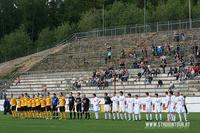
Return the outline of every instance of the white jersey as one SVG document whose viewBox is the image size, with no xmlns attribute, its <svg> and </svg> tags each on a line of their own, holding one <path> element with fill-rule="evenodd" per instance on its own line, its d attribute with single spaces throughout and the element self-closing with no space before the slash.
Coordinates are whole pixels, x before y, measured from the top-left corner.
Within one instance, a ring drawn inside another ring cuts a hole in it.
<svg viewBox="0 0 200 133">
<path fill-rule="evenodd" d="M 161 112 L 162 106 L 162 102 L 161 98 L 155 98 L 154 101 L 155 108 L 155 112 L 158 112 L 156 113 Z"/>
<path fill-rule="evenodd" d="M 99 106 L 100 102 L 100 99 L 97 97 L 95 97 L 93 101 L 93 108 L 95 112 L 98 111 Z"/>
<path fill-rule="evenodd" d="M 119 96 L 119 112 L 125 112 L 126 108 L 126 100 L 125 96 Z"/>
<path fill-rule="evenodd" d="M 140 107 L 141 103 L 140 100 L 135 98 L 134 101 L 134 114 L 139 114 L 140 112 Z"/>
<path fill-rule="evenodd" d="M 127 112 L 129 113 L 133 113 L 133 110 L 134 98 L 127 98 L 126 100 L 128 108 Z"/>
<path fill-rule="evenodd" d="M 126 105 L 126 100 L 125 96 L 119 96 L 119 106 L 121 107 Z"/>
<path fill-rule="evenodd" d="M 175 102 L 176 100 L 176 106 L 184 106 L 184 97 L 180 95 L 181 96 L 177 96 Z"/>
<path fill-rule="evenodd" d="M 152 112 L 152 100 L 150 96 L 148 96 L 145 98 L 146 112 Z"/>
<path fill-rule="evenodd" d="M 113 112 L 117 112 L 118 110 L 118 103 L 119 101 L 118 96 L 115 96 L 111 98 L 112 102 L 112 110 Z"/>
<path fill-rule="evenodd" d="M 176 97 L 173 95 L 171 96 L 170 97 L 169 108 L 169 112 L 175 112 L 175 101 Z"/>
</svg>

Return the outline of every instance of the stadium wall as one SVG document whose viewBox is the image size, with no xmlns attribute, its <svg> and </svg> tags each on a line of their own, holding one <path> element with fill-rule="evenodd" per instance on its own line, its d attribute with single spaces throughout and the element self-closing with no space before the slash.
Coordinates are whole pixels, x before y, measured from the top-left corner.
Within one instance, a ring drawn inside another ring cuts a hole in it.
<svg viewBox="0 0 200 133">
<path fill-rule="evenodd" d="M 200 97 L 187 97 L 186 100 L 186 105 L 189 112 L 200 112 Z M 104 102 L 104 100 L 105 99 L 101 98 L 101 104 L 100 102 L 101 106 L 99 107 L 99 111 L 104 112 L 104 104 L 103 106 Z M 142 108 L 142 112 L 145 112 L 144 99 L 145 98 L 141 98 Z M 0 111 L 3 111 L 3 104 L 4 100 L 0 100 Z M 165 97 L 162 97 L 162 103 L 165 103 Z M 166 112 L 166 110 L 163 106 L 163 112 Z M 91 99 L 91 103 L 93 103 L 93 99 Z M 92 107 L 91 106 L 90 110 L 93 111 Z M 68 109 L 67 105 L 66 104 L 66 109 Z"/>
</svg>

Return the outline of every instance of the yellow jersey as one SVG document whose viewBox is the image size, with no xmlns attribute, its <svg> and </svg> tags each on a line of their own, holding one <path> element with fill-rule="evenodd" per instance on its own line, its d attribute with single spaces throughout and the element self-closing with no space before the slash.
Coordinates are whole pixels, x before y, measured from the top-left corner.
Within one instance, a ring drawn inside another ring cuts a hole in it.
<svg viewBox="0 0 200 133">
<path fill-rule="evenodd" d="M 21 108 L 21 100 L 19 98 L 17 101 L 17 108 Z"/>
<path fill-rule="evenodd" d="M 46 100 L 43 98 L 40 99 L 41 108 L 47 107 L 46 106 Z"/>
<path fill-rule="evenodd" d="M 62 96 L 60 97 L 59 98 L 59 106 L 61 107 L 65 106 L 65 98 L 66 97 Z"/>
<path fill-rule="evenodd" d="M 12 106 L 16 106 L 17 105 L 17 101 L 16 98 L 13 97 L 13 99 L 12 97 L 10 101 L 11 105 Z"/>
<path fill-rule="evenodd" d="M 46 99 L 46 106 L 51 106 L 52 102 L 52 100 L 50 96 L 47 96 Z"/>
<path fill-rule="evenodd" d="M 37 97 L 35 99 L 36 106 L 39 106 L 40 104 L 40 99 L 41 98 Z"/>
<path fill-rule="evenodd" d="M 32 107 L 32 103 L 30 98 L 27 98 L 27 107 L 30 107 L 28 108 Z"/>
<path fill-rule="evenodd" d="M 27 99 L 29 98 L 25 97 L 23 98 L 24 102 L 24 106 L 27 106 Z"/>
<path fill-rule="evenodd" d="M 35 98 L 32 98 L 31 100 L 31 104 L 33 108 L 37 106 L 36 105 Z"/>
<path fill-rule="evenodd" d="M 24 97 L 21 97 L 20 100 L 21 107 L 24 107 Z"/>
</svg>

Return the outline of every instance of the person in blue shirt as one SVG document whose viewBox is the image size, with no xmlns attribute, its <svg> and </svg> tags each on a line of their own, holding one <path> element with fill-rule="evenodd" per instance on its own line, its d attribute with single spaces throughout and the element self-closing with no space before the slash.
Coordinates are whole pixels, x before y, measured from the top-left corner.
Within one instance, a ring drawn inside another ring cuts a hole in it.
<svg viewBox="0 0 200 133">
<path fill-rule="evenodd" d="M 56 118 L 57 120 L 58 116 L 58 110 L 59 100 L 55 93 L 53 95 L 52 102 L 52 106 L 53 116 L 54 120 Z"/>
</svg>

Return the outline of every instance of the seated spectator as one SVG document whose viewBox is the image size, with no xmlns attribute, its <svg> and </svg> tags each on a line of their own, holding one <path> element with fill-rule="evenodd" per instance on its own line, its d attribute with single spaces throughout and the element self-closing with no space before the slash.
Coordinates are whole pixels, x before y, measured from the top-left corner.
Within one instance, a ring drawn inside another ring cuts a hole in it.
<svg viewBox="0 0 200 133">
<path fill-rule="evenodd" d="M 157 88 L 160 87 L 162 87 L 163 83 L 163 81 L 159 79 L 158 82 Z"/>
<path fill-rule="evenodd" d="M 129 77 L 129 74 L 127 69 L 126 68 L 123 72 L 123 75 L 121 77 L 121 81 L 127 81 Z"/>
<path fill-rule="evenodd" d="M 174 83 L 171 81 L 170 82 L 170 83 L 168 91 L 174 91 L 175 87 Z"/>
<path fill-rule="evenodd" d="M 140 81 L 140 80 L 142 76 L 141 72 L 140 71 L 137 75 L 135 82 L 136 81 Z"/>
<path fill-rule="evenodd" d="M 81 83 L 80 82 L 76 80 L 73 85 L 74 88 L 76 89 L 80 89 L 81 87 Z"/>
<path fill-rule="evenodd" d="M 169 75 L 172 76 L 173 74 L 173 70 L 171 66 L 170 69 L 168 73 L 168 77 Z"/>
<path fill-rule="evenodd" d="M 161 72 L 159 68 L 156 69 L 156 77 L 157 75 L 157 74 L 161 74 Z"/>
<path fill-rule="evenodd" d="M 123 48 L 121 51 L 121 57 L 119 58 L 125 58 L 126 54 L 125 56 L 125 50 Z"/>
</svg>

